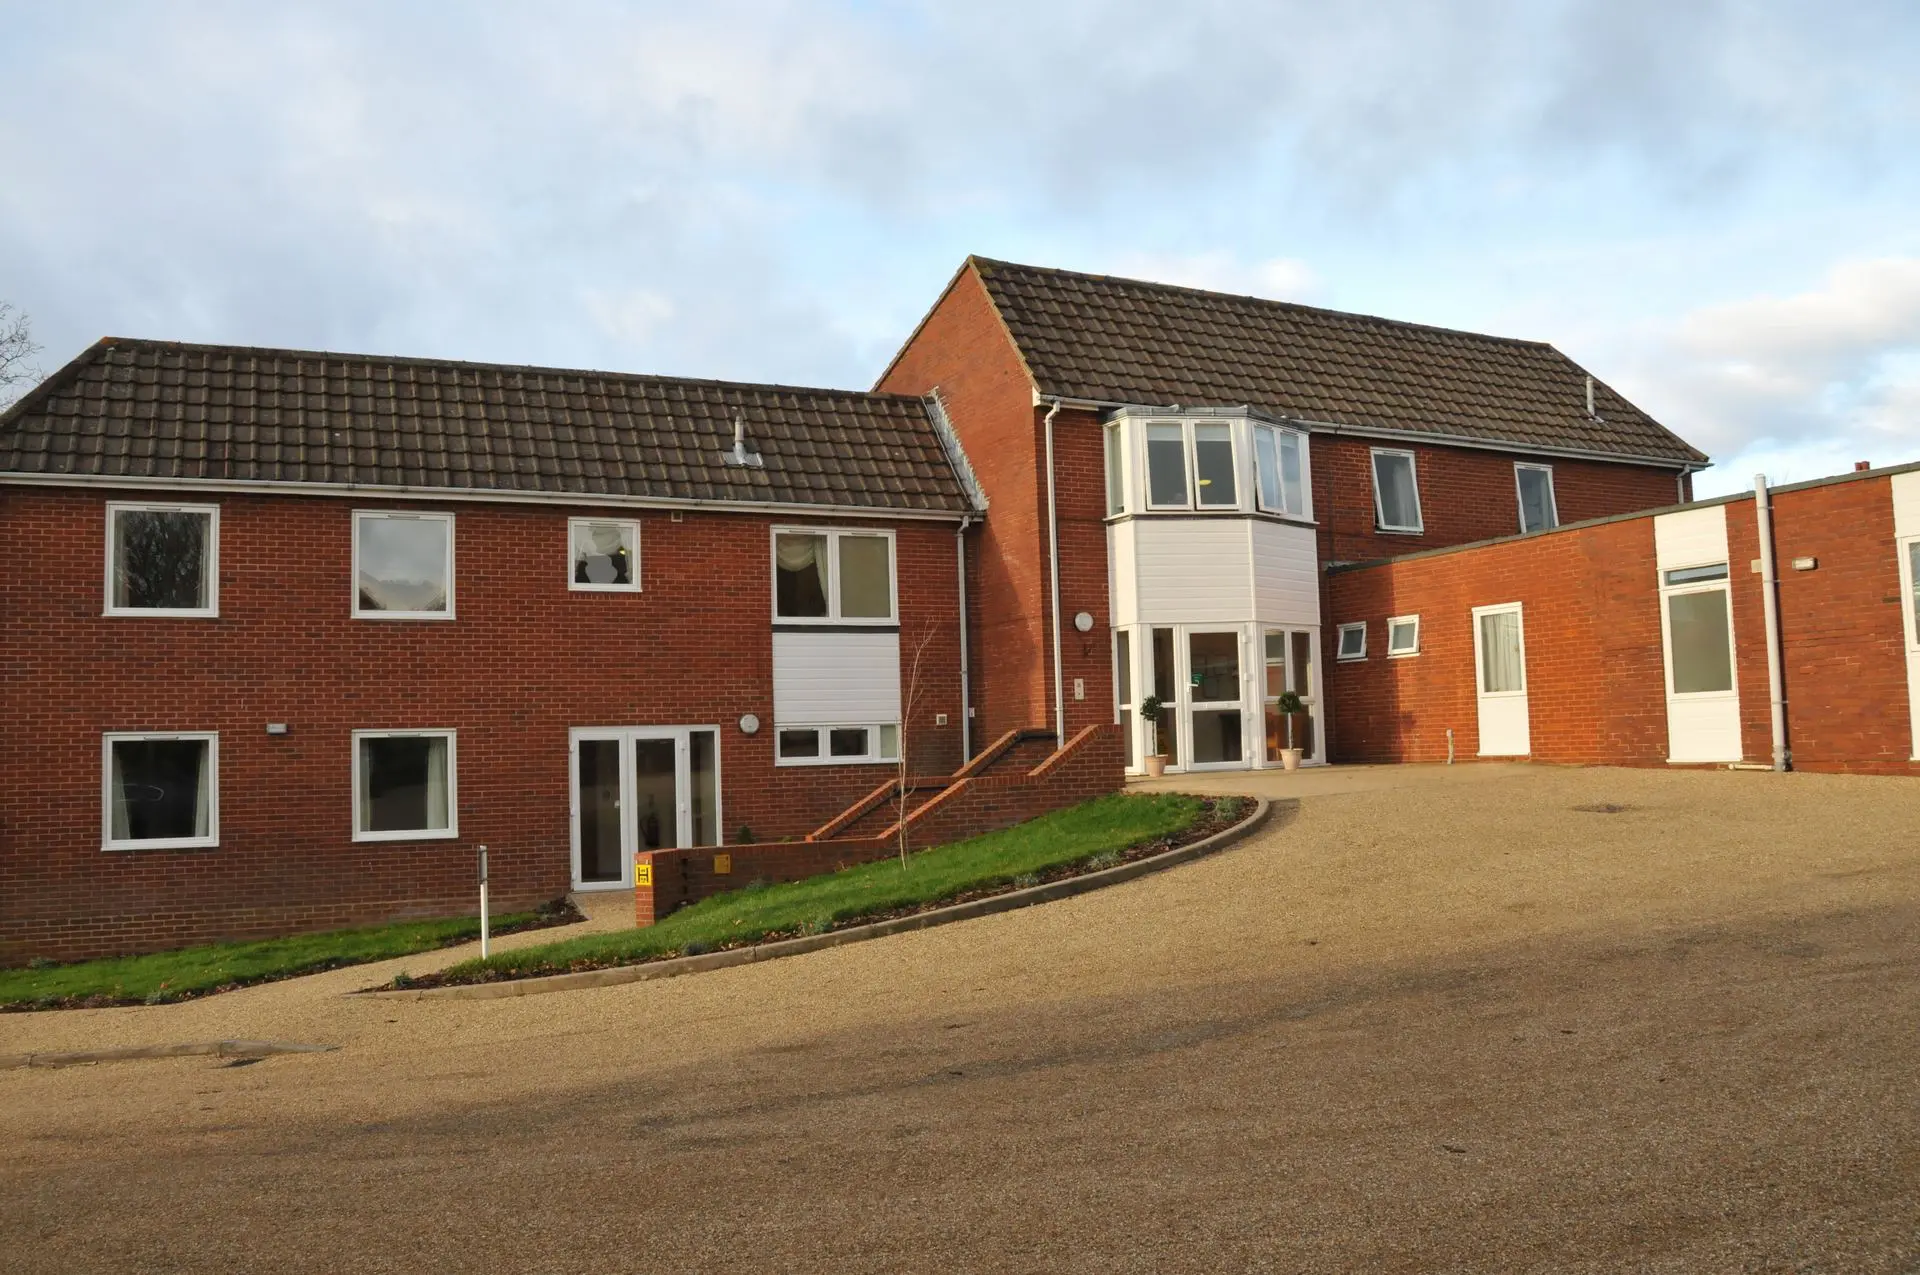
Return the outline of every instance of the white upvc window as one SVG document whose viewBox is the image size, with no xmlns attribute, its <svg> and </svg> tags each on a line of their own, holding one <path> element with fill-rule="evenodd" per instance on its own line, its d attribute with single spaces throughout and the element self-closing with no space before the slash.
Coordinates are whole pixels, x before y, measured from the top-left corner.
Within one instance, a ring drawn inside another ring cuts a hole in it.
<svg viewBox="0 0 1920 1275">
<path fill-rule="evenodd" d="M 1662 574 L 1663 633 L 1669 696 L 1728 696 L 1735 693 L 1729 570 L 1727 562 L 1665 570 Z"/>
<path fill-rule="evenodd" d="M 1224 420 L 1147 422 L 1146 426 L 1147 500 L 1148 509 L 1237 509 L 1239 505 L 1237 452 L 1232 422 Z"/>
<path fill-rule="evenodd" d="M 218 505 L 204 505 L 110 502 L 107 507 L 104 614 L 111 616 L 212 617 L 218 616 Z"/>
<path fill-rule="evenodd" d="M 110 850 L 213 848 L 218 845 L 217 734 L 210 732 L 105 733 L 102 753 L 103 849 Z"/>
<path fill-rule="evenodd" d="M 454 518 L 452 514 L 355 510 L 353 517 L 353 614 L 354 618 L 448 620 L 454 619 Z"/>
<path fill-rule="evenodd" d="M 1553 529 L 1559 525 L 1553 483 L 1553 471 L 1550 466 L 1524 463 L 1515 463 L 1515 475 L 1520 529 L 1523 534 Z"/>
<path fill-rule="evenodd" d="M 1299 518 L 1311 517 L 1306 485 L 1306 437 L 1300 432 L 1257 423 L 1254 428 L 1257 480 L 1257 499 L 1261 510 Z"/>
<path fill-rule="evenodd" d="M 1388 647 L 1387 654 L 1389 658 L 1407 657 L 1419 654 L 1419 638 L 1420 618 L 1417 614 L 1390 618 L 1387 622 Z"/>
<path fill-rule="evenodd" d="M 1103 430 L 1105 470 L 1108 516 L 1124 514 L 1126 507 L 1125 425 L 1118 420 L 1107 424 Z"/>
<path fill-rule="evenodd" d="M 448 839 L 457 837 L 457 755 L 456 732 L 447 728 L 434 730 L 356 731 L 352 735 L 353 841 Z"/>
<path fill-rule="evenodd" d="M 893 532 L 805 528 L 775 528 L 773 534 L 773 615 L 777 623 L 883 625 L 898 623 Z"/>
<path fill-rule="evenodd" d="M 1371 459 L 1377 529 L 1384 531 L 1419 534 L 1423 531 L 1414 452 L 1376 448 L 1371 450 Z"/>
<path fill-rule="evenodd" d="M 899 723 L 874 723 L 850 725 L 782 725 L 776 729 L 777 765 L 822 765 L 896 763 L 899 758 Z"/>
<path fill-rule="evenodd" d="M 1367 653 L 1367 622 L 1355 622 L 1339 625 L 1337 632 L 1337 642 L 1336 655 L 1338 660 L 1345 661 L 1365 660 Z"/>
<path fill-rule="evenodd" d="M 569 520 L 569 549 L 568 578 L 570 590 L 596 592 L 639 592 L 641 588 L 639 539 L 641 526 L 634 520 L 618 519 L 574 518 Z"/>
</svg>

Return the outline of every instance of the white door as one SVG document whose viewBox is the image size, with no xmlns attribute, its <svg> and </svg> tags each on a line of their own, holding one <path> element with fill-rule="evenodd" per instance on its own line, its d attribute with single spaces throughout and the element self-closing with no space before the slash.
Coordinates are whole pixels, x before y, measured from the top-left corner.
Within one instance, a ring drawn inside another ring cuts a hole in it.
<svg viewBox="0 0 1920 1275">
<path fill-rule="evenodd" d="M 571 732 L 571 865 L 574 890 L 620 889 L 633 887 L 633 856 L 640 851 L 720 844 L 718 730 L 701 727 L 580 728 Z"/>
<path fill-rule="evenodd" d="M 1662 572 L 1661 607 L 1669 734 L 1669 761 L 1679 763 L 1738 762 L 1742 757 L 1740 711 L 1734 664 L 1728 564 L 1723 562 L 1670 569 Z"/>
<path fill-rule="evenodd" d="M 1315 630 L 1266 629 L 1264 633 L 1265 677 L 1263 689 L 1265 750 L 1264 765 L 1280 765 L 1282 748 L 1299 747 L 1303 764 L 1315 764 L 1320 761 L 1315 659 L 1318 637 Z M 1278 711 L 1279 696 L 1289 689 L 1299 695 L 1305 710 L 1289 720 Z"/>
<path fill-rule="evenodd" d="M 1189 742 L 1188 769 L 1245 768 L 1248 764 L 1245 738 L 1246 734 L 1241 630 L 1236 629 L 1190 630 L 1186 632 L 1187 677 L 1184 734 Z"/>
<path fill-rule="evenodd" d="M 1479 739 L 1479 756 L 1526 756 L 1530 754 L 1530 725 L 1527 692 L 1523 624 L 1521 603 L 1473 608 Z"/>
</svg>

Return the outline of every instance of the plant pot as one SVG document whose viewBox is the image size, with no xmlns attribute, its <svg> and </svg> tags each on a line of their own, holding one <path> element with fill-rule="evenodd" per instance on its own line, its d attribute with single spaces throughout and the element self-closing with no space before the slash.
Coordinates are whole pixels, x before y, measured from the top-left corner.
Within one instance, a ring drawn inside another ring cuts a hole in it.
<svg viewBox="0 0 1920 1275">
<path fill-rule="evenodd" d="M 1284 770 L 1289 771 L 1294 771 L 1298 769 L 1301 761 L 1302 749 L 1298 748 L 1284 748 L 1280 750 L 1280 754 Z"/>
<path fill-rule="evenodd" d="M 1158 778 L 1164 775 L 1167 759 L 1165 755 L 1147 755 L 1144 759 L 1144 766 L 1147 777 Z"/>
</svg>

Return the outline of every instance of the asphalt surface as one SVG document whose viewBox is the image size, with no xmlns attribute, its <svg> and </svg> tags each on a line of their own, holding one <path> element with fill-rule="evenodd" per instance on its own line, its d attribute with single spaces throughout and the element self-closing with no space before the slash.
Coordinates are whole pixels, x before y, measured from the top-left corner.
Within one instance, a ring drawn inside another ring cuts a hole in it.
<svg viewBox="0 0 1920 1275">
<path fill-rule="evenodd" d="M 337 1044 L 340 1051 L 230 1065 L 199 1058 L 0 1072 L 0 1271 L 1912 1271 L 1920 1269 L 1920 841 L 1912 780 L 1466 766 L 1211 779 L 1204 786 L 1300 796 L 1297 816 L 1216 857 L 1074 900 L 758 966 L 652 983 L 500 1001 L 376 1001 L 342 996 L 419 958 L 163 1007 L 0 1016 L 0 1053 L 241 1036 Z"/>
</svg>

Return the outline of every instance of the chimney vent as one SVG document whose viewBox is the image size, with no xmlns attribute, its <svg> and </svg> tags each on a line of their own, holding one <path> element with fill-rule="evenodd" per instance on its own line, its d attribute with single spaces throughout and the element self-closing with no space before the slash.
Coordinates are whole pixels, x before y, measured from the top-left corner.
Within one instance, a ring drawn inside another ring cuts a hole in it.
<svg viewBox="0 0 1920 1275">
<path fill-rule="evenodd" d="M 1855 461 L 1853 468 L 1854 472 L 1864 472 L 1870 470 L 1872 466 L 1870 461 Z"/>
</svg>

